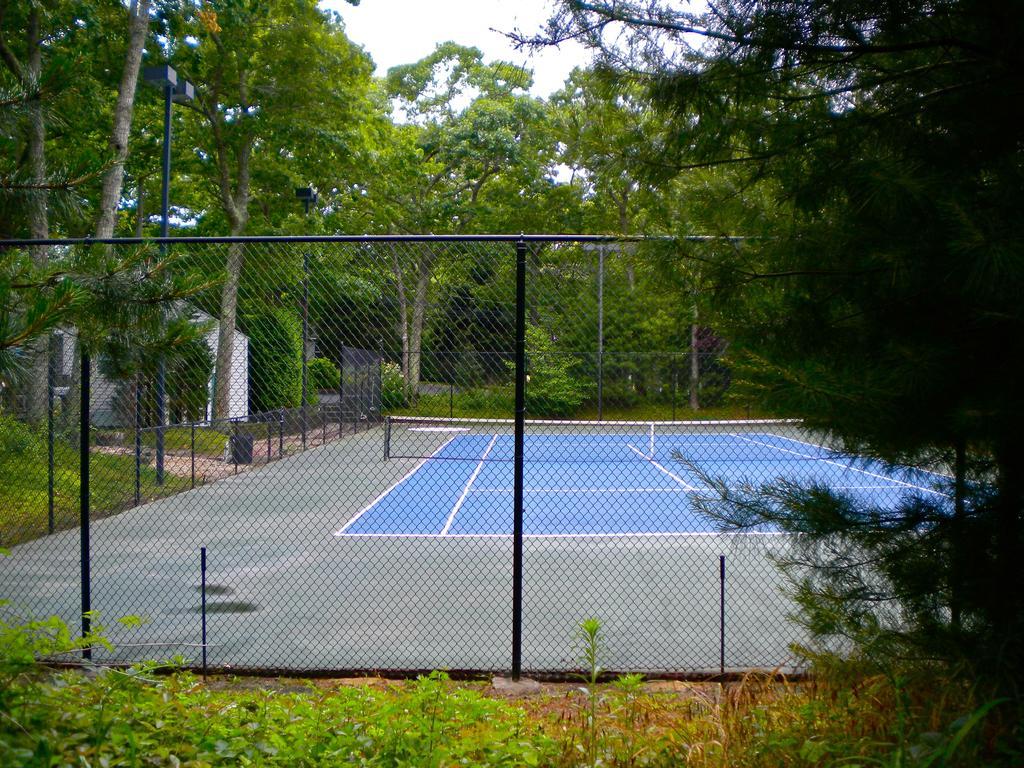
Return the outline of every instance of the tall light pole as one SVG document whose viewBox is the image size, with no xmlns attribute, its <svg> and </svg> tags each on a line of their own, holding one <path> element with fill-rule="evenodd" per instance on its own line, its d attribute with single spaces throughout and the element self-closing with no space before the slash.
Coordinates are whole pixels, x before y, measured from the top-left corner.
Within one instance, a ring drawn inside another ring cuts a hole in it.
<svg viewBox="0 0 1024 768">
<path fill-rule="evenodd" d="M 304 251 L 303 256 L 302 330 L 302 346 L 301 363 L 302 369 L 301 420 L 301 431 L 302 449 L 306 450 L 307 434 L 308 375 L 307 350 L 308 337 L 309 261 L 308 251 Z M 307 219 L 311 206 L 316 204 L 318 197 L 317 189 L 310 187 L 304 187 L 295 189 L 296 197 L 302 201 Z"/>
<path fill-rule="evenodd" d="M 161 238 L 169 237 L 169 200 L 171 137 L 171 106 L 173 102 L 184 103 L 193 99 L 195 94 L 194 86 L 186 80 L 180 79 L 173 67 L 166 65 L 146 67 L 143 74 L 143 79 L 146 84 L 162 90 L 164 95 L 164 134 L 162 159 Z M 156 483 L 161 486 L 164 481 L 164 470 L 166 411 L 166 364 L 162 355 L 159 361 L 156 386 L 157 426 L 156 435 Z M 161 257 L 166 255 L 167 246 L 165 242 L 160 245 Z"/>
</svg>

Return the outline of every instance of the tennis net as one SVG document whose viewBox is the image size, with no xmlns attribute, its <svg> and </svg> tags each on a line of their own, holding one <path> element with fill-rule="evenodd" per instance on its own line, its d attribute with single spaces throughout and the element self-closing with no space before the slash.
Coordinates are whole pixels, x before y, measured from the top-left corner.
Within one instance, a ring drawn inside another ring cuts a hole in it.
<svg viewBox="0 0 1024 768">
<path fill-rule="evenodd" d="M 801 422 L 794 420 L 661 421 L 585 421 L 528 419 L 524 425 L 524 462 L 581 463 L 650 461 L 680 453 L 705 459 L 748 460 L 765 451 L 758 441 L 796 433 Z M 515 421 L 510 419 L 449 418 L 442 417 L 389 416 L 385 418 L 384 453 L 387 459 L 442 459 L 462 461 L 514 461 Z"/>
</svg>

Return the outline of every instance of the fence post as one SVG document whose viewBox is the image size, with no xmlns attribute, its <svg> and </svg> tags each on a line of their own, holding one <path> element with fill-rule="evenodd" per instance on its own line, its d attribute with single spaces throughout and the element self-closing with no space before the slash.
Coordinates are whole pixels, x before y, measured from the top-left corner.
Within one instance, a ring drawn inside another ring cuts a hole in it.
<svg viewBox="0 0 1024 768">
<path fill-rule="evenodd" d="M 55 438 L 54 415 L 55 360 L 53 346 L 53 334 L 51 333 L 48 338 L 47 352 L 48 356 L 47 387 L 47 438 L 48 460 L 48 535 L 55 532 L 55 494 L 54 485 L 55 465 L 54 442 Z"/>
<path fill-rule="evenodd" d="M 603 295 L 605 245 L 601 243 L 598 248 L 597 304 L 598 320 L 597 363 L 597 417 L 598 421 L 603 420 L 603 321 Z"/>
<path fill-rule="evenodd" d="M 309 260 L 308 253 L 303 253 L 302 324 L 301 387 L 301 447 L 304 452 L 307 447 L 307 418 L 308 396 L 308 369 L 307 354 L 308 332 Z"/>
<path fill-rule="evenodd" d="M 90 433 L 91 367 L 89 354 L 83 348 L 81 352 L 80 411 L 80 543 L 81 615 L 81 630 L 83 638 L 91 632 L 91 600 L 90 499 Z M 91 646 L 83 647 L 83 659 L 92 659 Z M 78 343 L 82 349 L 81 331 L 79 331 Z"/>
<path fill-rule="evenodd" d="M 193 420 L 190 425 L 190 459 L 191 481 L 191 488 L 195 489 L 195 447 L 196 425 Z"/>
<path fill-rule="evenodd" d="M 338 414 L 339 422 L 338 433 L 339 439 L 343 437 L 344 417 L 344 408 L 343 404 L 344 398 L 344 352 L 345 348 L 342 344 L 339 359 L 339 374 L 338 397 Z"/>
<path fill-rule="evenodd" d="M 726 559 L 724 554 L 719 556 L 720 589 L 720 673 L 723 677 L 725 673 L 725 612 L 726 608 L 725 601 Z"/>
<path fill-rule="evenodd" d="M 514 470 L 513 531 L 513 592 L 512 680 L 519 680 L 521 673 L 522 639 L 523 542 L 524 454 L 526 360 L 525 355 L 526 295 L 526 269 L 527 247 L 525 241 L 521 239 L 516 242 L 516 316 Z"/>
<path fill-rule="evenodd" d="M 283 407 L 279 409 L 279 458 L 283 458 L 283 440 L 285 416 L 285 410 Z"/>
<path fill-rule="evenodd" d="M 672 403 L 672 421 L 676 421 L 677 414 L 676 409 L 677 389 L 678 385 L 677 354 L 672 354 L 672 389 L 671 393 Z"/>
<path fill-rule="evenodd" d="M 202 654 L 202 673 L 205 682 L 207 675 L 207 591 L 206 587 L 207 577 L 207 550 L 205 546 L 201 548 L 201 615 L 202 627 L 201 632 Z"/>
<path fill-rule="evenodd" d="M 136 374 L 135 380 L 134 427 L 135 425 L 134 448 L 134 456 L 135 460 L 134 475 L 134 502 L 137 507 L 141 501 L 141 383 L 139 374 Z"/>
</svg>

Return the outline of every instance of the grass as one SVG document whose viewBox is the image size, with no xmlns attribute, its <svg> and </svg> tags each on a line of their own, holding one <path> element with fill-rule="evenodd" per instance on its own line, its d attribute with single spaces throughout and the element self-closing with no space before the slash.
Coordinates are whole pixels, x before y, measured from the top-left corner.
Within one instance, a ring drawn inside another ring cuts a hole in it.
<svg viewBox="0 0 1024 768">
<path fill-rule="evenodd" d="M 448 393 L 420 395 L 415 401 L 404 407 L 388 409 L 390 415 L 432 417 L 483 418 L 511 418 L 514 412 L 514 402 L 509 388 L 479 388 L 463 392 L 457 392 L 450 398 Z M 643 402 L 629 406 L 605 404 L 601 415 L 604 420 L 646 421 L 723 420 L 771 417 L 758 408 L 743 403 L 729 403 L 693 411 L 683 402 L 677 402 L 674 410 L 671 403 L 657 402 Z M 567 418 L 592 421 L 598 419 L 597 403 L 588 403 Z"/>
<path fill-rule="evenodd" d="M 44 535 L 48 532 L 48 464 L 45 438 L 6 417 L 0 417 L 0 432 L 6 439 L 0 446 L 0 546 L 9 546 Z M 95 451 L 90 454 L 90 498 L 92 516 L 104 517 L 134 505 L 135 463 L 132 455 L 116 455 Z M 79 521 L 80 474 L 78 447 L 58 438 L 54 445 L 54 529 L 59 530 L 76 526 Z M 147 499 L 176 494 L 191 487 L 191 479 L 166 473 L 164 485 L 157 485 L 155 470 L 143 463 L 140 473 L 140 491 L 142 498 Z"/>
<path fill-rule="evenodd" d="M 221 429 L 210 427 L 196 427 L 195 432 L 195 452 L 199 455 L 218 457 L 224 454 L 228 433 Z M 169 427 L 164 430 L 165 449 L 169 451 L 181 451 L 190 452 L 192 448 L 192 429 L 188 427 Z M 146 448 L 155 449 L 156 445 L 156 431 L 148 428 L 142 435 L 142 443 Z"/>
</svg>

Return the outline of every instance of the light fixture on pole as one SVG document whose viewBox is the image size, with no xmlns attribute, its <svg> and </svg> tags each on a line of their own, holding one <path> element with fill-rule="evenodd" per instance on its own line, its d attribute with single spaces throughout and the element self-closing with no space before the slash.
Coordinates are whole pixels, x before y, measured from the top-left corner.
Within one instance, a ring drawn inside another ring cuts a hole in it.
<svg viewBox="0 0 1024 768">
<path fill-rule="evenodd" d="M 169 227 L 169 199 L 171 132 L 171 103 L 184 103 L 195 98 L 195 88 L 188 80 L 180 79 L 174 68 L 169 65 L 164 65 L 145 67 L 143 74 L 143 80 L 147 85 L 162 90 L 164 97 L 164 134 L 162 158 L 161 227 L 160 235 L 162 239 L 168 237 Z M 165 360 L 161 357 L 158 368 L 156 387 L 157 422 L 156 435 L 156 480 L 158 485 L 162 485 L 164 478 L 164 435 L 166 423 L 166 369 Z M 166 243 L 160 243 L 161 256 L 166 254 Z"/>
<path fill-rule="evenodd" d="M 309 337 L 308 322 L 309 287 L 309 266 L 308 251 L 304 251 L 303 256 L 302 330 L 302 351 L 301 358 L 302 380 L 301 407 L 301 438 L 303 451 L 306 447 L 307 437 L 308 372 L 307 353 L 307 345 Z M 295 188 L 295 196 L 302 201 L 304 208 L 304 213 L 308 216 L 311 207 L 315 205 L 318 199 L 317 191 L 313 186 Z"/>
<path fill-rule="evenodd" d="M 295 196 L 302 201 L 304 208 L 304 212 L 308 215 L 310 208 L 316 204 L 318 200 L 318 191 L 313 187 L 302 187 L 295 189 Z"/>
</svg>

